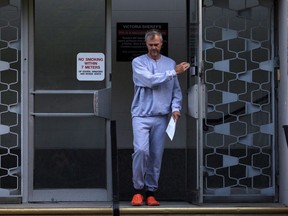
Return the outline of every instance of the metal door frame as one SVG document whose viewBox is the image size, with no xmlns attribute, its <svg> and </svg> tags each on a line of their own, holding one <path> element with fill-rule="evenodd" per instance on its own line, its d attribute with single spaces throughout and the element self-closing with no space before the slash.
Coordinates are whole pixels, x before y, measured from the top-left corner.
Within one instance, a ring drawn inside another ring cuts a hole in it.
<svg viewBox="0 0 288 216">
<path fill-rule="evenodd" d="M 188 134 L 191 133 L 192 138 L 187 143 L 187 179 L 188 183 L 187 188 L 188 200 L 192 202 L 203 203 L 203 179 L 202 175 L 203 171 L 203 136 L 202 131 L 203 123 L 203 119 L 205 115 L 205 94 L 203 91 L 205 90 L 205 86 L 203 82 L 203 68 L 202 49 L 203 51 L 202 42 L 202 10 L 203 2 L 198 0 L 186 0 L 187 10 L 187 40 L 188 47 L 187 51 L 188 55 L 188 60 L 191 65 L 190 71 L 188 73 L 188 108 L 188 119 L 188 123 L 193 125 L 191 129 L 187 128 Z M 197 164 L 190 167 L 188 163 L 194 163 Z M 196 182 L 192 186 L 191 181 Z M 191 13 L 193 7 L 193 18 Z"/>
<path fill-rule="evenodd" d="M 40 201 L 51 201 L 50 192 L 54 193 L 58 201 L 66 200 L 69 196 L 71 201 L 82 201 L 82 197 L 86 201 L 112 201 L 112 176 L 111 151 L 110 128 L 110 120 L 106 119 L 106 167 L 107 178 L 106 189 L 82 189 L 48 190 L 45 197 L 43 190 L 34 190 L 33 187 L 33 150 L 34 143 L 33 138 L 33 112 L 32 108 L 34 95 L 33 89 L 34 61 L 34 13 L 33 15 L 34 7 L 34 0 L 26 0 L 22 2 L 22 9 L 21 13 L 22 19 L 22 48 L 21 46 L 22 54 L 22 66 L 23 70 L 22 87 L 25 90 L 22 94 L 23 101 L 22 106 L 22 113 L 23 111 L 22 120 L 23 124 L 22 129 L 22 165 L 23 163 L 22 172 L 23 178 L 22 185 L 23 195 L 22 202 Z M 112 71 L 112 64 L 111 33 L 111 20 L 112 0 L 105 0 L 106 8 L 106 54 L 105 52 L 106 60 L 105 64 L 106 78 L 106 88 L 111 88 L 111 83 L 109 78 Z M 90 92 L 81 92 L 85 94 Z"/>
<path fill-rule="evenodd" d="M 198 2 L 198 18 L 199 22 L 198 31 L 199 36 L 198 37 L 198 46 L 199 44 L 198 53 L 198 83 L 199 87 L 198 94 L 198 111 L 199 109 L 198 116 L 199 114 L 198 123 L 198 128 L 197 126 L 198 132 L 198 142 L 197 140 L 198 146 L 198 161 L 199 165 L 197 166 L 199 170 L 198 172 L 199 174 L 198 179 L 199 183 L 199 203 L 203 203 L 203 130 L 202 132 L 203 127 L 203 123 L 204 115 L 206 115 L 202 112 L 205 110 L 205 106 L 204 102 L 206 94 L 202 91 L 205 87 L 204 80 L 204 75 L 203 54 L 203 1 L 201 0 L 199 1 Z"/>
</svg>

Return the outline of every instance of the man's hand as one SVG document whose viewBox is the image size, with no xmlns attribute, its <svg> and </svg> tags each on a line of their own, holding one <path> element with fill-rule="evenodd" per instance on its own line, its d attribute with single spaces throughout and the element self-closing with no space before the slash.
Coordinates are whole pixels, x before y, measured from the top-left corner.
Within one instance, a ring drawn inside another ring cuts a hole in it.
<svg viewBox="0 0 288 216">
<path fill-rule="evenodd" d="M 180 117 L 181 116 L 180 112 L 176 111 L 175 110 L 172 114 L 174 121 L 177 122 L 177 121 Z"/>
<path fill-rule="evenodd" d="M 181 74 L 182 73 L 190 67 L 190 64 L 186 62 L 183 62 L 177 65 L 176 66 L 175 68 L 176 74 Z"/>
</svg>

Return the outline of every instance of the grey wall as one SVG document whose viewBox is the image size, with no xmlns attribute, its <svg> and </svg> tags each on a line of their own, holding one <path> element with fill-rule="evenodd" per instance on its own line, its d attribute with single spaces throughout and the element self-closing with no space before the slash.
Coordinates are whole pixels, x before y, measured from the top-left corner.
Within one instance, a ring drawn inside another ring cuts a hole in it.
<svg viewBox="0 0 288 216">
<path fill-rule="evenodd" d="M 288 83 L 287 85 L 288 77 L 288 72 L 287 67 L 288 61 L 287 57 L 288 43 L 288 34 L 287 30 L 288 24 L 288 15 L 287 11 L 288 7 L 288 0 L 279 1 L 279 15 L 278 20 L 286 20 L 286 22 L 279 22 L 279 41 L 280 47 L 279 52 L 280 66 L 281 70 L 280 71 L 279 94 L 279 129 L 278 127 L 279 133 L 279 171 L 280 175 L 279 182 L 279 193 L 280 203 L 288 204 L 288 184 L 287 180 L 288 176 L 287 167 L 288 160 L 287 155 L 288 154 L 287 147 L 283 129 L 282 126 L 284 125 L 288 125 L 287 106 L 288 100 L 287 102 Z"/>
</svg>

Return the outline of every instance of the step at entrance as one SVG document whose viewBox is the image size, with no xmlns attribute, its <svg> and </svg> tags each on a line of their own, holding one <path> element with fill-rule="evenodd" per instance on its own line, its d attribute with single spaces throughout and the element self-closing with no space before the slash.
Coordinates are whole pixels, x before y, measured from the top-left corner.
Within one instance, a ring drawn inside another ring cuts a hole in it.
<svg viewBox="0 0 288 216">
<path fill-rule="evenodd" d="M 132 207 L 128 201 L 120 202 L 119 207 L 119 212 L 115 210 L 113 205 L 111 202 L 83 203 L 56 203 L 50 204 L 44 203 L 20 204 L 2 205 L 0 208 L 0 215 L 12 215 L 16 216 L 25 215 L 35 216 L 46 215 L 77 216 L 84 215 L 88 216 L 105 215 L 151 215 L 149 216 L 158 215 L 210 215 L 216 216 L 221 215 L 247 215 L 245 216 L 254 215 L 288 215 L 288 207 L 280 204 L 270 203 L 262 204 L 243 204 L 239 203 L 235 204 L 211 204 L 195 205 L 183 202 L 161 202 L 161 206 L 153 207 L 144 206 L 136 207 Z"/>
</svg>

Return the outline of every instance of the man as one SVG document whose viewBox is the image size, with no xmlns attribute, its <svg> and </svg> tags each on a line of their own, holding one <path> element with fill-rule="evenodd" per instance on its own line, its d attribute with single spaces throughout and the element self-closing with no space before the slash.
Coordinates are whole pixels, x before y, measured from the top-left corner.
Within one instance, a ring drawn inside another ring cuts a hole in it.
<svg viewBox="0 0 288 216">
<path fill-rule="evenodd" d="M 182 73 L 189 68 L 189 64 L 185 62 L 176 65 L 175 61 L 165 56 L 160 54 L 163 41 L 161 33 L 156 30 L 151 30 L 146 33 L 145 38 L 148 53 L 133 59 L 132 63 L 134 87 L 134 97 L 131 108 L 133 132 L 134 139 L 133 142 L 134 148 L 132 168 L 133 170 L 133 184 L 135 193 L 131 201 L 132 206 L 139 206 L 143 204 L 144 200 L 144 191 L 146 195 L 146 204 L 150 206 L 156 206 L 160 205 L 154 196 L 154 192 L 157 190 L 165 141 L 166 138 L 165 133 L 168 121 L 168 116 L 172 110 L 172 115 L 175 121 L 179 120 L 182 100 L 182 94 L 177 77 L 177 75 Z"/>
</svg>

